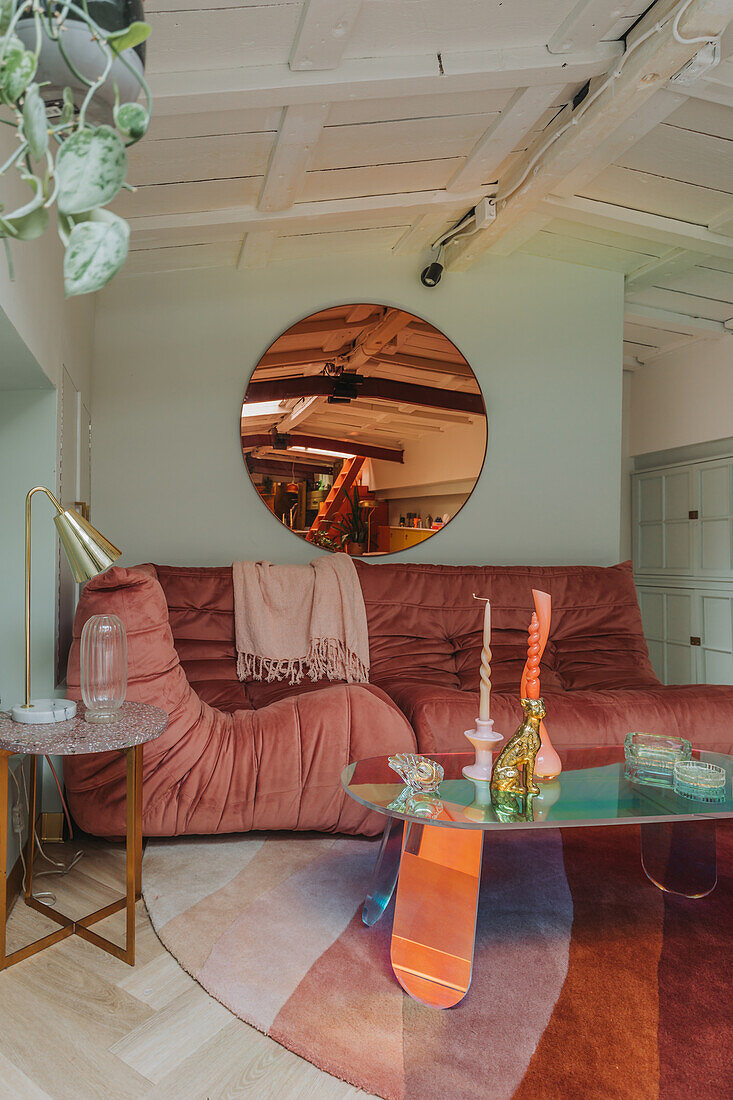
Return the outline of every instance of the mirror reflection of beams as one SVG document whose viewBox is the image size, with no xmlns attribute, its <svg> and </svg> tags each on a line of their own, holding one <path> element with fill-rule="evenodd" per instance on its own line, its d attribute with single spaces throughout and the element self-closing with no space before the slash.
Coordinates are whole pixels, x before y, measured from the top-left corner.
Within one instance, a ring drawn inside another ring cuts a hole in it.
<svg viewBox="0 0 733 1100">
<path fill-rule="evenodd" d="M 321 310 L 292 325 L 270 346 L 253 373 L 241 409 L 241 445 L 249 475 L 264 504 L 289 530 L 321 549 L 361 556 L 402 551 L 434 536 L 453 519 L 469 498 L 482 468 L 487 444 L 487 421 L 481 389 L 471 367 L 453 343 L 433 325 L 405 311 L 383 305 L 353 304 Z"/>
</svg>

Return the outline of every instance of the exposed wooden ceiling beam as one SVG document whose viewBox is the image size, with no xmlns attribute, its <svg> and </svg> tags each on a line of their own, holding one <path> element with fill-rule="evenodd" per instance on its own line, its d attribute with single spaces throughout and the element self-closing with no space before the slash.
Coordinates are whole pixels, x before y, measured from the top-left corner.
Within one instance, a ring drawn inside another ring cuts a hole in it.
<svg viewBox="0 0 733 1100">
<path fill-rule="evenodd" d="M 392 462 L 402 463 L 404 459 L 404 451 L 395 449 L 380 447 L 369 444 L 362 443 L 355 439 L 343 439 L 305 434 L 290 434 L 288 454 L 292 453 L 292 448 L 301 447 L 326 450 L 339 453 Z M 242 448 L 254 448 L 264 446 L 271 446 L 271 438 L 269 434 L 246 434 L 242 433 Z"/>
<path fill-rule="evenodd" d="M 476 191 L 463 194 L 437 190 L 360 197 L 356 198 L 296 203 L 290 210 L 278 212 L 264 212 L 252 206 L 241 206 L 192 212 L 136 217 L 128 219 L 134 237 L 175 244 L 176 234 L 190 234 L 192 228 L 214 228 L 248 233 L 275 230 L 280 234 L 310 233 L 329 229 L 356 228 L 390 223 L 389 219 L 395 218 L 411 220 L 426 211 L 445 210 L 447 216 L 471 208 L 483 195 Z M 399 221 L 390 224 L 407 224 Z"/>
<path fill-rule="evenodd" d="M 288 433 L 315 413 L 322 410 L 328 400 L 325 396 L 312 395 L 300 399 L 285 417 L 277 423 L 277 430 L 281 433 Z"/>
<path fill-rule="evenodd" d="M 300 23 L 290 55 L 289 67 L 295 71 L 330 70 L 337 68 L 362 5 L 362 0 L 305 0 Z"/>
<path fill-rule="evenodd" d="M 566 86 L 564 82 L 559 84 L 532 87 L 519 89 L 489 128 L 479 140 L 463 163 L 456 170 L 446 185 L 447 191 L 466 190 L 474 187 L 480 188 L 493 179 L 497 170 L 507 156 L 530 130 L 544 112 L 558 97 Z"/>
<path fill-rule="evenodd" d="M 635 271 L 626 276 L 625 285 L 626 294 L 630 295 L 638 292 L 663 280 L 667 280 L 677 277 L 704 260 L 705 254 L 687 249 L 675 247 L 665 252 L 663 256 L 646 263 Z"/>
<path fill-rule="evenodd" d="M 499 184 L 496 219 L 486 228 L 458 242 L 447 250 L 447 265 L 457 269 L 466 268 L 492 244 L 530 213 L 573 171 L 581 166 L 599 145 L 608 141 L 699 49 L 701 43 L 684 40 L 721 34 L 733 16 L 733 0 L 692 0 L 683 6 L 682 1 L 658 0 L 628 36 L 626 62 L 617 66 L 617 75 L 608 82 L 601 79 L 591 84 L 588 96 L 537 140 Z M 681 11 L 678 36 L 673 33 L 674 17 Z"/>
<path fill-rule="evenodd" d="M 416 370 L 423 370 L 453 375 L 459 377 L 473 378 L 474 374 L 470 366 L 464 360 L 445 360 L 419 356 L 410 353 L 402 352 L 391 353 L 383 352 L 372 356 L 373 360 L 388 366 Z"/>
<path fill-rule="evenodd" d="M 351 320 L 351 315 L 348 317 L 307 319 L 297 323 L 288 329 L 273 346 L 275 348 L 280 339 L 310 335 L 325 336 L 331 334 L 345 337 L 363 327 L 365 320 L 373 314 L 379 312 L 383 312 L 383 307 L 369 305 L 366 317 L 360 317 L 355 320 Z"/>
<path fill-rule="evenodd" d="M 266 266 L 270 259 L 278 237 L 277 232 L 269 230 L 267 231 L 250 231 L 244 237 L 237 262 L 237 268 L 241 270 L 262 268 Z"/>
<path fill-rule="evenodd" d="M 627 302 L 624 309 L 624 322 L 654 327 L 664 331 L 671 331 L 690 336 L 716 336 L 731 335 L 730 330 L 725 323 L 706 318 L 687 315 L 673 311 Z"/>
<path fill-rule="evenodd" d="M 485 415 L 483 396 L 462 391 L 447 390 L 375 377 L 363 379 L 359 392 L 361 397 L 416 405 L 478 415 Z M 319 395 L 327 396 L 332 393 L 333 380 L 320 375 L 272 379 L 262 381 L 252 380 L 248 385 L 244 404 Z"/>
<path fill-rule="evenodd" d="M 343 60 L 335 71 L 294 71 L 287 64 L 236 68 L 154 73 L 149 78 L 158 116 L 260 107 L 280 107 L 294 103 L 331 103 L 436 93 L 471 92 L 502 88 L 581 81 L 607 71 L 621 53 L 619 43 L 607 42 L 578 52 L 550 54 L 545 46 L 538 46 L 466 52 L 446 51 L 441 53 L 442 71 L 436 53 L 396 57 L 391 56 Z"/>
<path fill-rule="evenodd" d="M 595 44 L 609 33 L 618 21 L 628 14 L 639 9 L 638 0 L 618 0 L 614 3 L 610 3 L 606 0 L 578 0 L 578 2 L 549 40 L 548 47 L 551 53 L 561 53 L 576 49 L 585 49 Z"/>
<path fill-rule="evenodd" d="M 291 476 L 308 477 L 327 470 L 333 471 L 335 460 L 329 460 L 326 456 L 322 457 L 320 463 L 296 462 L 284 454 L 280 457 L 274 455 L 258 457 L 248 453 L 245 457 L 249 471 L 284 480 L 290 480 Z"/>
<path fill-rule="evenodd" d="M 278 133 L 274 143 L 258 202 L 258 208 L 263 211 L 282 211 L 290 208 L 301 191 L 316 146 L 319 140 L 330 109 L 329 104 L 292 104 L 285 108 Z"/>
<path fill-rule="evenodd" d="M 711 232 L 704 226 L 591 199 L 577 197 L 567 198 L 552 195 L 542 200 L 538 205 L 538 212 L 543 215 L 619 232 L 630 233 L 642 239 L 679 248 L 686 248 L 699 253 L 726 259 L 733 259 L 733 238 L 724 235 Z"/>
</svg>

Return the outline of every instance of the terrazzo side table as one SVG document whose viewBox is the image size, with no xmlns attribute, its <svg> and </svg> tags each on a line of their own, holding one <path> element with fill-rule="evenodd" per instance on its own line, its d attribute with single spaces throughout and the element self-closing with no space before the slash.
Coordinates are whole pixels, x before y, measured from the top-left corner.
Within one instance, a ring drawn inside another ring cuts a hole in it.
<svg viewBox="0 0 733 1100">
<path fill-rule="evenodd" d="M 0 971 L 72 935 L 77 935 L 132 966 L 135 960 L 135 902 L 141 895 L 142 833 L 142 746 L 160 736 L 168 726 L 168 715 L 159 708 L 137 702 L 125 702 L 120 709 L 118 719 L 109 723 L 89 723 L 84 720 L 85 707 L 79 702 L 76 718 L 56 723 L 32 725 L 16 723 L 5 713 L 0 718 Z M 29 822 L 36 821 L 36 786 L 38 757 L 46 755 L 72 755 L 108 751 L 125 752 L 127 766 L 126 817 L 126 896 L 82 918 L 74 920 L 33 897 L 34 830 L 30 828 L 27 842 L 25 904 L 61 925 L 59 929 L 11 953 L 6 954 L 9 757 L 14 754 L 31 755 L 29 806 Z M 91 930 L 90 926 L 123 909 L 126 909 L 126 936 L 124 948 Z"/>
</svg>

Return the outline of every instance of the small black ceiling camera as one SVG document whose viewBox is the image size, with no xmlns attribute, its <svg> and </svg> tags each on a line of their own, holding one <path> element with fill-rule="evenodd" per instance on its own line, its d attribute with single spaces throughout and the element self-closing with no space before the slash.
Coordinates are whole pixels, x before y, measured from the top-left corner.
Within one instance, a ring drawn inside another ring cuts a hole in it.
<svg viewBox="0 0 733 1100">
<path fill-rule="evenodd" d="M 423 285 L 430 288 L 435 287 L 439 282 L 442 276 L 443 270 L 443 265 L 439 262 L 435 261 L 423 270 L 420 277 Z"/>
</svg>

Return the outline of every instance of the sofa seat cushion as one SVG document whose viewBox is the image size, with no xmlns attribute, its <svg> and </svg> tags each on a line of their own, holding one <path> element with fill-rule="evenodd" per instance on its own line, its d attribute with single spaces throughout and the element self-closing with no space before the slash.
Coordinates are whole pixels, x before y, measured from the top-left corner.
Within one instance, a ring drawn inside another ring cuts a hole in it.
<svg viewBox="0 0 733 1100">
<path fill-rule="evenodd" d="M 247 695 L 251 705 L 257 710 L 280 700 L 327 689 L 346 681 L 332 681 L 324 680 L 313 682 L 306 678 L 300 684 L 291 684 L 286 681 L 247 681 L 246 686 Z"/>
<path fill-rule="evenodd" d="M 547 709 L 546 725 L 552 741 L 559 746 L 622 745 L 627 732 L 634 731 L 685 737 L 697 748 L 733 754 L 733 687 L 698 685 L 660 687 L 595 691 L 542 693 Z M 389 693 L 400 707 L 415 731 L 419 749 L 424 754 L 470 750 L 463 731 L 473 726 L 476 715 L 476 697 L 459 691 L 428 685 L 392 683 Z M 491 711 L 495 729 L 506 738 L 512 737 L 522 719 L 517 693 L 491 693 Z"/>
<path fill-rule="evenodd" d="M 237 680 L 233 681 L 221 679 L 197 680 L 186 673 L 190 686 L 200 699 L 204 702 L 220 711 L 231 714 L 239 710 L 251 710 L 255 709 L 247 693 L 247 686 Z"/>
</svg>

